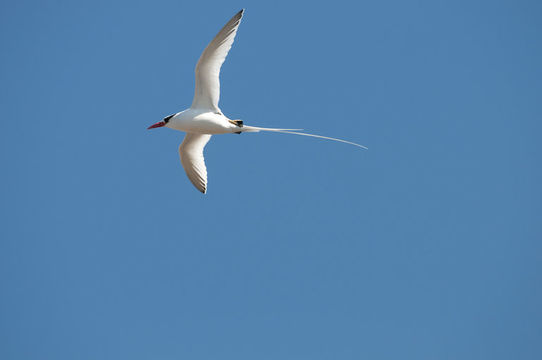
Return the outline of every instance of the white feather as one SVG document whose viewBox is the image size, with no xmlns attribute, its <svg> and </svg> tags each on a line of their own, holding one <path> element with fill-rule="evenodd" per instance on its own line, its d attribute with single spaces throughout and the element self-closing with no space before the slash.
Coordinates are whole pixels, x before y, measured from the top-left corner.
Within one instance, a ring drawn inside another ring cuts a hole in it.
<svg viewBox="0 0 542 360">
<path fill-rule="evenodd" d="M 220 85 L 219 76 L 221 67 L 234 41 L 237 31 L 239 25 L 243 15 L 244 9 L 233 16 L 208 45 L 200 57 L 195 70 L 196 82 L 194 99 L 191 107 L 209 109 L 215 112 L 220 112 L 218 105 L 220 94 Z"/>
<path fill-rule="evenodd" d="M 181 162 L 188 177 L 194 186 L 205 195 L 207 187 L 207 172 L 204 160 L 203 151 L 205 146 L 211 138 L 211 135 L 205 134 L 187 133 L 182 143 L 179 147 L 179 153 Z"/>
</svg>

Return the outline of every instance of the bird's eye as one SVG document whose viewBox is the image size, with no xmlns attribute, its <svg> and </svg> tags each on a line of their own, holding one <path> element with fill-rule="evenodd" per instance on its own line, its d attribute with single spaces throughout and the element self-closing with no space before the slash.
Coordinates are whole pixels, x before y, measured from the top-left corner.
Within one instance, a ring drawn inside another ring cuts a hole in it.
<svg viewBox="0 0 542 360">
<path fill-rule="evenodd" d="M 173 115 L 170 115 L 164 118 L 163 121 L 167 124 L 169 121 L 175 114 L 171 114 Z"/>
</svg>

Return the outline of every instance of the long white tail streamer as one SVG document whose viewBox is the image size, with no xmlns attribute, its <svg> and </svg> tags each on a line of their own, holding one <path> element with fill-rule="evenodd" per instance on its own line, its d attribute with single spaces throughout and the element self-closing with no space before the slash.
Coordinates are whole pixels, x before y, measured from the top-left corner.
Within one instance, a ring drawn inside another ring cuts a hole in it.
<svg viewBox="0 0 542 360">
<path fill-rule="evenodd" d="M 299 135 L 318 138 L 335 141 L 344 143 L 352 145 L 368 150 L 367 147 L 356 143 L 341 139 L 324 136 L 313 134 L 299 132 L 296 130 L 303 130 L 301 129 L 283 129 L 265 128 L 249 126 L 243 126 L 243 131 L 252 132 L 265 131 L 282 133 L 289 134 Z"/>
</svg>

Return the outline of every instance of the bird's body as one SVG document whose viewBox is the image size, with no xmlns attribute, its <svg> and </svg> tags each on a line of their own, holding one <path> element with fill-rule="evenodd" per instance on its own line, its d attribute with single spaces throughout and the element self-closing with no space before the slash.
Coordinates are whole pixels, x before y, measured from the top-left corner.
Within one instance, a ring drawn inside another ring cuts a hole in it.
<svg viewBox="0 0 542 360">
<path fill-rule="evenodd" d="M 203 193 L 207 191 L 207 172 L 202 151 L 212 135 L 234 133 L 268 131 L 294 134 L 322 138 L 346 143 L 365 148 L 364 146 L 344 140 L 317 135 L 296 132 L 297 129 L 278 129 L 247 126 L 240 120 L 233 120 L 226 117 L 218 107 L 220 88 L 219 73 L 222 65 L 233 43 L 238 27 L 243 16 L 244 9 L 235 14 L 230 20 L 219 32 L 203 52 L 196 66 L 196 85 L 194 99 L 190 108 L 166 117 L 161 121 L 148 128 L 166 127 L 176 130 L 186 132 L 186 136 L 179 148 L 180 159 L 189 179 L 195 187 Z"/>
<path fill-rule="evenodd" d="M 197 109 L 189 108 L 174 115 L 166 125 L 169 128 L 186 132 L 201 134 L 224 134 L 238 132 L 240 128 L 231 122 L 229 119 L 221 113 L 213 112 L 206 109 Z"/>
</svg>

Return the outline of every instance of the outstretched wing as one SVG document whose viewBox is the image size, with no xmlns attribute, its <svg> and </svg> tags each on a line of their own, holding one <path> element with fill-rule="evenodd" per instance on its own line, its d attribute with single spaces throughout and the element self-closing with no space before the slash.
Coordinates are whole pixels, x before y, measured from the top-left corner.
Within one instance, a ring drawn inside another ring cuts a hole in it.
<svg viewBox="0 0 542 360">
<path fill-rule="evenodd" d="M 205 195 L 207 187 L 207 172 L 204 160 L 203 149 L 210 139 L 211 135 L 207 134 L 187 133 L 182 143 L 179 147 L 179 153 L 181 162 L 188 177 L 194 186 Z"/>
<path fill-rule="evenodd" d="M 200 57 L 196 66 L 195 72 L 196 82 L 194 99 L 191 107 L 209 109 L 215 112 L 220 112 L 218 105 L 220 93 L 220 85 L 219 76 L 221 67 L 228 53 L 231 48 L 244 11 L 244 8 L 234 16 L 228 22 L 208 45 Z"/>
</svg>

